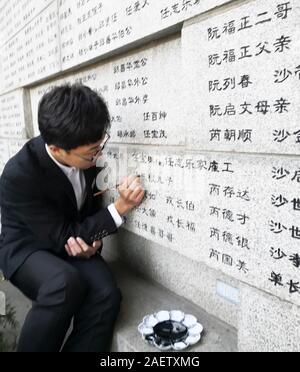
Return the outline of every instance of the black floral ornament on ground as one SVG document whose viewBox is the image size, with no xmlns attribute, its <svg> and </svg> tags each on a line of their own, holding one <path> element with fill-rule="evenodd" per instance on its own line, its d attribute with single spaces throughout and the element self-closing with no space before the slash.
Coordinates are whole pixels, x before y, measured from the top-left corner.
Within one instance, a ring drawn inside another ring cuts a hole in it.
<svg viewBox="0 0 300 372">
<path fill-rule="evenodd" d="M 190 346 L 197 344 L 201 339 L 201 335 L 203 331 L 203 326 L 197 322 L 197 318 L 189 314 L 185 315 L 182 311 L 174 310 L 172 311 L 160 311 L 154 314 L 145 316 L 142 323 L 139 325 L 138 329 L 140 333 L 145 341 L 161 350 L 165 351 L 173 349 L 174 350 L 183 350 Z"/>
</svg>

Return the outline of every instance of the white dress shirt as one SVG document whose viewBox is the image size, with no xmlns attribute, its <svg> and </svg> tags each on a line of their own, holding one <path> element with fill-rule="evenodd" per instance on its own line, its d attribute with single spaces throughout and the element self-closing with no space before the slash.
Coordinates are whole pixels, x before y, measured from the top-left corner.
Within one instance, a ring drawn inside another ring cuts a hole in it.
<svg viewBox="0 0 300 372">
<path fill-rule="evenodd" d="M 46 143 L 46 150 L 49 156 L 57 165 L 63 172 L 67 177 L 71 183 L 73 187 L 76 198 L 78 211 L 82 209 L 86 196 L 86 185 L 84 173 L 81 169 L 73 167 L 69 167 L 62 164 L 57 161 L 53 156 L 49 148 Z M 119 214 L 114 204 L 108 205 L 108 209 L 118 229 L 123 223 L 123 219 Z"/>
</svg>

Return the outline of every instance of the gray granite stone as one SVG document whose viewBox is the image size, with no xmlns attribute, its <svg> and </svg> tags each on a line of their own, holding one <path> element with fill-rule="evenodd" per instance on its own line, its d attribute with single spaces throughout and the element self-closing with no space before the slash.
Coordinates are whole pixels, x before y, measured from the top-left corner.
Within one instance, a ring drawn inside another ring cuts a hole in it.
<svg viewBox="0 0 300 372">
<path fill-rule="evenodd" d="M 282 301 L 277 298 L 247 286 L 242 286 L 241 290 L 242 294 L 242 298 L 239 329 L 239 351 L 244 352 L 300 352 L 300 308 L 287 302 Z"/>
<path fill-rule="evenodd" d="M 22 89 L 0 96 L 0 137 L 5 138 L 17 138 L 21 139 L 27 137 L 26 128 L 27 126 L 31 125 L 30 121 L 31 117 L 31 108 L 25 101 L 25 94 L 23 89 Z"/>
<path fill-rule="evenodd" d="M 0 1 L 0 55 L 3 55 L 3 73 L 0 94 L 39 80 L 83 63 L 91 61 L 121 48 L 127 49 L 153 39 L 157 38 L 156 34 L 166 35 L 174 32 L 175 28 L 179 31 L 183 21 L 192 17 L 229 2 L 230 0 L 181 1 L 176 3 L 172 0 L 157 1 L 151 0 L 134 2 L 130 0 L 101 1 L 72 3 L 66 1 L 46 0 L 35 2 L 31 0 L 22 0 L 15 3 L 11 1 Z"/>
<path fill-rule="evenodd" d="M 182 52 L 185 57 L 184 69 L 185 73 L 185 106 L 190 108 L 186 111 L 186 121 L 192 126 L 188 134 L 188 142 L 191 147 L 199 150 L 291 154 L 300 154 L 300 128 L 299 124 L 300 108 L 299 88 L 300 84 L 300 72 L 298 43 L 300 32 L 298 25 L 300 13 L 300 3 L 296 0 L 286 2 L 270 0 L 262 1 L 241 2 L 227 8 L 221 9 L 209 17 L 196 19 L 187 23 L 182 32 Z"/>
<path fill-rule="evenodd" d="M 4 45 L 0 49 L 0 55 L 2 55 L 2 67 L 3 79 L 1 88 L 1 92 L 3 93 L 39 80 L 54 74 L 60 71 L 60 56 L 59 29 L 57 1 L 53 1 L 50 5 L 39 14 Z"/>
<path fill-rule="evenodd" d="M 9 154 L 10 158 L 17 154 L 23 147 L 27 142 L 29 140 L 21 140 L 13 139 L 8 141 L 10 142 L 8 143 L 9 147 Z"/>
<path fill-rule="evenodd" d="M 0 173 L 1 175 L 6 164 L 9 159 L 9 144 L 7 139 L 1 139 L 0 137 Z"/>
<path fill-rule="evenodd" d="M 180 30 L 181 24 L 184 20 L 208 10 L 229 2 L 229 0 L 176 1 L 172 0 L 164 0 L 160 1 L 154 0 L 140 1 L 124 0 L 85 2 L 71 4 L 66 0 L 62 0 L 59 9 L 60 18 L 62 53 L 62 66 L 63 70 L 93 59 L 106 54 L 122 47 L 127 47 L 131 44 L 138 41 L 164 31 L 176 24 Z"/>
<path fill-rule="evenodd" d="M 122 146 L 118 148 L 110 147 L 98 166 L 107 164 L 107 168 L 98 177 L 97 183 L 99 190 L 113 189 L 105 195 L 106 203 L 114 202 L 118 192 L 112 188 L 125 176 L 129 174 L 140 175 L 147 193 L 145 201 L 128 216 L 125 228 L 134 233 L 171 249 L 196 261 L 201 262 L 238 280 L 268 291 L 284 299 L 299 305 L 299 269 L 300 263 L 298 251 L 299 233 L 299 200 L 296 190 L 300 181 L 300 164 L 298 158 L 265 157 L 252 155 L 195 153 L 139 147 Z"/>
<path fill-rule="evenodd" d="M 14 1 L 0 0 L 0 45 L 4 44 L 16 34 L 27 24 L 52 2 L 54 0 L 22 0 Z"/>
<path fill-rule="evenodd" d="M 0 315 L 5 315 L 6 313 L 6 308 L 5 303 L 6 305 L 5 298 L 5 293 L 1 291 L 0 292 Z"/>
<path fill-rule="evenodd" d="M 184 123 L 181 119 L 183 110 L 182 106 L 176 103 L 181 97 L 181 62 L 180 39 L 171 37 L 161 42 L 152 43 L 143 48 L 128 53 L 91 68 L 86 69 L 79 73 L 73 74 L 38 87 L 31 90 L 31 99 L 35 134 L 38 134 L 37 114 L 39 102 L 43 94 L 56 85 L 60 85 L 66 82 L 80 82 L 90 87 L 103 95 L 108 104 L 112 119 L 111 141 L 115 143 L 139 143 L 159 145 L 185 145 L 185 137 L 181 135 L 184 131 Z"/>
</svg>

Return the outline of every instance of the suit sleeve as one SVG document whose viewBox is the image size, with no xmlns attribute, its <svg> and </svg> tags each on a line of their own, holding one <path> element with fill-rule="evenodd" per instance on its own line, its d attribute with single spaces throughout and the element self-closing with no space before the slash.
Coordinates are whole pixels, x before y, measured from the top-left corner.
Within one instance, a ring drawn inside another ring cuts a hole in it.
<svg viewBox="0 0 300 372">
<path fill-rule="evenodd" d="M 1 207 L 7 210 L 10 216 L 12 221 L 16 221 L 32 233 L 37 239 L 51 243 L 53 250 L 60 254 L 64 247 L 70 237 L 80 237 L 86 242 L 91 245 L 94 241 L 102 239 L 116 232 L 117 228 L 115 223 L 110 213 L 107 208 L 99 211 L 93 215 L 87 218 L 81 223 L 69 220 L 62 211 L 47 202 L 38 187 L 32 183 L 26 187 L 26 183 L 11 178 L 3 175 L 1 178 Z"/>
</svg>

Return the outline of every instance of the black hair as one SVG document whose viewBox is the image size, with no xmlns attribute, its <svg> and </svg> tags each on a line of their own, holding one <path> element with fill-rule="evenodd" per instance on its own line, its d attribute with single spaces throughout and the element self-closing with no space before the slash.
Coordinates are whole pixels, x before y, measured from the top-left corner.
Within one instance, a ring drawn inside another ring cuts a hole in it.
<svg viewBox="0 0 300 372">
<path fill-rule="evenodd" d="M 103 98 L 87 86 L 77 84 L 73 85 L 68 84 L 54 88 L 43 96 L 39 104 L 38 115 L 39 130 L 44 141 L 49 145 L 54 145 L 67 151 L 74 149 L 80 146 L 96 143 L 104 137 L 105 133 L 110 127 L 110 117 L 108 108 Z"/>
</svg>

